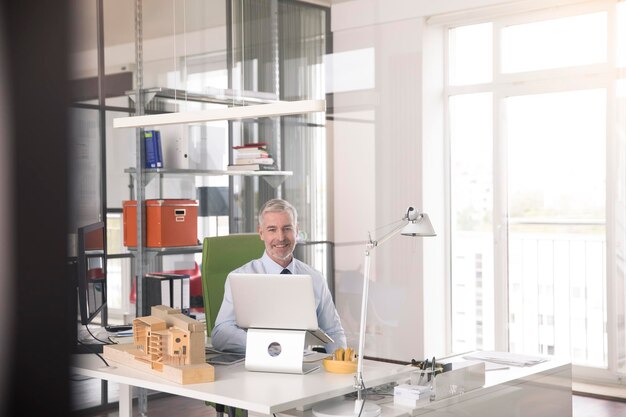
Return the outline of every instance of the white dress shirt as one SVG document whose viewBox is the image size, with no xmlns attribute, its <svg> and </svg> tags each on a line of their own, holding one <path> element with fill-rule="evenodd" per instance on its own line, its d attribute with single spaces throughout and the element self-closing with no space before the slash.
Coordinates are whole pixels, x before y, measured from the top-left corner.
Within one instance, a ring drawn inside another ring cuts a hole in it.
<svg viewBox="0 0 626 417">
<path fill-rule="evenodd" d="M 326 351 L 331 353 L 341 347 L 346 348 L 346 337 L 325 279 L 321 273 L 302 262 L 294 258 L 287 268 L 293 274 L 311 275 L 312 279 L 318 323 L 319 327 L 335 341 L 325 345 Z M 224 298 L 211 333 L 211 342 L 213 347 L 221 351 L 239 352 L 244 354 L 246 347 L 246 341 L 247 335 L 245 330 L 238 327 L 236 323 L 229 278 L 227 278 L 225 284 Z M 260 259 L 253 260 L 230 273 L 237 273 L 280 274 L 284 268 L 272 260 L 265 252 Z"/>
</svg>

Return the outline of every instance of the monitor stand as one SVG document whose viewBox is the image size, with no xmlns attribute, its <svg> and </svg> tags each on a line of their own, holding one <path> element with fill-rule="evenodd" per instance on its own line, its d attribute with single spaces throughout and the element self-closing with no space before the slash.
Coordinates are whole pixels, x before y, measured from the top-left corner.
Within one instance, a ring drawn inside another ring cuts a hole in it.
<svg viewBox="0 0 626 417">
<path fill-rule="evenodd" d="M 320 368 L 320 365 L 316 364 L 304 363 L 304 349 L 307 330 L 256 329 L 250 328 L 247 332 L 247 344 L 246 351 L 245 366 L 248 371 L 274 372 L 281 373 L 304 374 L 308 373 Z"/>
</svg>

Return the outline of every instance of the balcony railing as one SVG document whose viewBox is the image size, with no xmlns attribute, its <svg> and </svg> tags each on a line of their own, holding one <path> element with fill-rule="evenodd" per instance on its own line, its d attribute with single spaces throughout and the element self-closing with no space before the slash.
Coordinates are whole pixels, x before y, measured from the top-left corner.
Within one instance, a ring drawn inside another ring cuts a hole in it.
<svg viewBox="0 0 626 417">
<path fill-rule="evenodd" d="M 606 245 L 605 221 L 592 219 L 513 218 L 509 221 L 508 244 L 508 287 L 509 346 L 511 351 L 570 356 L 575 364 L 602 367 L 607 366 Z M 460 341 L 456 347 L 491 348 L 487 346 L 477 346 L 477 340 L 490 340 L 489 332 L 494 330 L 488 325 L 493 322 L 493 299 L 494 295 L 493 250 L 493 237 L 490 232 L 453 232 L 453 263 L 452 270 L 453 300 L 452 304 L 453 322 L 453 340 Z"/>
</svg>

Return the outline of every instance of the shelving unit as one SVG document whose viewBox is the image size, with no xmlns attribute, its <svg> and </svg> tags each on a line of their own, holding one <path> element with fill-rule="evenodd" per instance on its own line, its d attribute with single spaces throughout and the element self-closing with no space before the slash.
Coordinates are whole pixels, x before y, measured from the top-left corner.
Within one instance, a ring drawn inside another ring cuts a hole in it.
<svg viewBox="0 0 626 417">
<path fill-rule="evenodd" d="M 202 88 L 201 93 L 163 87 L 145 88 L 166 80 L 169 85 L 187 87 L 187 64 L 186 33 L 182 33 L 185 49 L 174 49 L 174 76 L 178 77 L 177 82 L 173 84 L 169 73 L 162 73 L 163 61 L 158 61 L 158 66 L 150 66 L 149 76 L 144 79 L 143 18 L 151 16 L 142 12 L 142 0 L 134 0 L 135 38 L 135 64 L 130 66 L 133 78 L 132 90 L 109 101 L 104 84 L 111 74 L 105 74 L 104 55 L 103 9 L 102 0 L 98 0 L 99 25 L 98 58 L 99 101 L 101 108 L 116 113 L 124 112 L 128 116 L 151 116 L 157 113 L 174 113 L 187 108 L 215 108 L 220 106 L 247 107 L 257 107 L 264 104 L 284 104 L 278 98 L 294 98 L 325 97 L 323 91 L 311 94 L 310 89 L 290 88 L 291 84 L 302 82 L 304 86 L 316 85 L 319 79 L 298 72 L 292 83 L 284 83 L 282 73 L 283 60 L 291 56 L 281 50 L 280 28 L 282 11 L 275 1 L 271 2 L 272 11 L 266 16 L 271 25 L 264 25 L 263 33 L 257 35 L 248 25 L 247 10 L 242 2 L 226 2 L 226 39 L 224 64 L 229 86 L 241 89 L 226 89 Z M 301 149 L 314 135 L 293 134 L 293 126 L 313 129 L 319 127 L 318 118 L 277 117 L 272 114 L 263 119 L 254 119 L 256 115 L 246 115 L 244 120 L 237 115 L 239 122 L 218 123 L 220 129 L 228 124 L 228 149 L 243 142 L 268 141 L 278 161 L 293 164 L 279 166 L 293 168 L 294 172 L 286 171 L 263 171 L 259 172 L 188 169 L 144 169 L 143 129 L 139 128 L 124 132 L 124 136 L 133 132 L 137 151 L 135 161 L 115 169 L 117 177 L 122 170 L 129 176 L 115 181 L 123 183 L 130 178 L 131 188 L 140 208 L 148 197 L 152 199 L 155 183 L 163 178 L 163 187 L 156 191 L 172 198 L 180 181 L 187 187 L 210 185 L 228 186 L 229 230 L 233 233 L 250 230 L 254 221 L 255 202 L 274 197 L 287 197 L 286 193 L 280 185 L 292 175 L 301 176 L 300 172 L 307 172 L 308 165 L 292 159 L 287 155 L 307 155 Z M 159 268 L 162 256 L 168 256 L 166 263 L 170 263 L 170 255 L 185 253 L 196 253 L 202 250 L 202 245 L 165 248 L 145 248 L 145 211 L 139 209 L 137 214 L 138 243 L 136 248 L 128 248 L 132 254 L 124 253 L 117 254 L 119 258 L 132 256 L 130 277 L 142 276 Z M 212 51 L 199 51 L 189 48 L 193 69 L 189 74 L 197 74 L 205 60 L 210 63 L 208 70 L 223 69 L 221 60 L 222 48 L 215 57 Z M 260 39 L 264 45 L 271 41 L 271 59 L 265 59 L 266 49 L 256 52 L 247 45 L 253 45 Z M 308 51 L 300 54 L 305 64 L 310 62 L 317 68 L 322 67 L 309 59 L 311 49 L 308 44 L 300 46 Z M 139 391 L 139 409 L 141 413 L 147 412 L 145 388 Z M 141 312 L 141 284 L 137 283 L 137 306 Z M 174 19 L 174 45 L 180 45 L 176 40 L 178 19 Z M 103 212 L 107 211 L 107 194 L 103 194 Z M 185 188 L 183 195 L 193 194 L 194 188 Z M 106 120 L 105 116 L 109 114 L 102 109 L 99 120 Z M 185 181 L 171 180 L 170 177 L 188 177 Z M 220 72 L 219 76 L 210 75 L 220 82 L 224 82 Z M 101 122 L 101 137 L 106 138 L 104 126 Z M 103 169 L 106 169 L 105 153 L 103 148 Z M 220 216 L 220 225 L 225 225 L 224 218 Z M 177 62 L 185 67 L 178 71 Z M 218 178 L 200 178 L 203 176 L 218 176 Z M 303 39 L 309 39 L 306 32 L 302 34 Z M 271 27 L 271 33 L 267 33 L 265 27 Z M 259 89 L 267 92 L 256 92 L 251 89 Z M 325 13 L 325 22 L 331 21 Z M 329 48 L 330 42 L 322 40 Z M 296 147 L 296 152 L 291 152 L 291 147 Z M 101 187 L 106 192 L 106 182 Z M 190 85 L 197 85 L 197 78 Z M 197 165 L 206 168 L 213 165 Z M 212 46 L 215 42 L 211 41 L 206 44 Z M 182 163 L 177 167 L 188 167 Z M 228 117 L 219 120 L 233 120 Z M 308 181 L 308 177 L 304 176 L 303 181 Z M 291 186 L 292 179 L 286 183 Z M 198 44 L 204 46 L 204 40 Z M 294 17 L 297 21 L 299 14 Z"/>
<path fill-rule="evenodd" d="M 146 176 L 145 180 L 147 184 L 155 177 L 163 178 L 165 176 L 169 176 L 173 177 L 178 176 L 182 177 L 191 176 L 237 176 L 260 177 L 264 179 L 269 185 L 275 188 L 282 184 L 288 176 L 292 176 L 294 172 L 288 171 L 238 171 L 216 170 L 184 169 L 177 169 L 156 168 L 152 169 L 144 169 L 143 172 Z M 123 171 L 129 174 L 133 177 L 137 174 L 136 168 L 128 168 Z"/>
<path fill-rule="evenodd" d="M 145 187 L 155 178 L 162 178 L 166 176 L 228 176 L 259 177 L 264 179 L 270 186 L 275 188 L 281 185 L 286 178 L 294 174 L 290 171 L 242 171 L 165 168 L 141 168 L 145 157 L 145 150 L 143 144 L 143 124 L 146 120 L 158 126 L 159 122 L 165 120 L 164 124 L 186 124 L 196 122 L 202 122 L 203 117 L 211 121 L 263 117 L 278 114 L 295 114 L 299 111 L 304 112 L 325 110 L 325 100 L 308 100 L 294 103 L 280 102 L 274 102 L 270 104 L 260 104 L 239 106 L 216 109 L 212 111 L 203 111 L 168 113 L 161 115 L 139 116 L 119 118 L 114 120 L 114 127 L 119 128 L 129 127 L 137 129 L 137 150 L 138 148 L 137 166 L 124 169 L 131 177 L 131 188 L 135 183 L 138 207 L 142 207 L 145 200 Z M 198 253 L 203 249 L 201 245 L 185 247 L 159 248 L 148 248 L 139 243 L 145 240 L 140 239 L 136 248 L 129 248 L 135 255 L 135 270 L 137 277 L 143 277 L 150 268 L 150 264 L 156 255 L 173 254 Z M 157 97 L 170 99 L 177 98 L 191 100 L 206 103 L 216 103 L 223 104 L 222 100 L 228 100 L 224 94 L 201 95 L 197 94 L 189 95 L 183 91 L 159 88 L 140 91 L 144 98 L 139 102 L 150 101 Z M 143 234 L 144 226 L 143 213 L 138 209 L 137 222 L 137 235 Z M 143 306 L 139 296 L 141 285 L 138 285 L 137 307 L 139 312 Z M 258 103 L 261 98 L 253 97 L 243 101 Z"/>
<path fill-rule="evenodd" d="M 151 88 L 144 88 L 143 68 L 143 41 L 142 0 L 136 0 L 135 5 L 135 90 L 127 92 L 127 96 L 135 102 L 135 111 L 133 116 L 116 118 L 113 122 L 114 128 L 136 128 L 136 155 L 135 166 L 125 170 L 131 177 L 131 182 L 137 203 L 137 246 L 135 250 L 135 276 L 142 277 L 148 272 L 150 259 L 156 253 L 171 253 L 183 251 L 196 251 L 198 247 L 180 248 L 161 248 L 154 250 L 145 247 L 145 213 L 143 209 L 146 195 L 146 186 L 155 178 L 162 178 L 166 176 L 228 176 L 232 188 L 234 177 L 252 178 L 256 177 L 263 178 L 272 188 L 277 188 L 293 173 L 289 171 L 240 171 L 185 169 L 144 169 L 145 147 L 142 129 L 166 125 L 181 125 L 214 121 L 246 120 L 264 118 L 276 126 L 278 147 L 275 151 L 277 160 L 281 161 L 281 137 L 279 116 L 298 115 L 313 112 L 326 112 L 326 100 L 304 100 L 289 102 L 279 100 L 278 31 L 272 31 L 272 44 L 275 68 L 271 79 L 276 81 L 272 93 L 248 91 L 243 89 L 247 85 L 244 81 L 243 74 L 240 84 L 243 90 L 207 88 L 201 93 L 161 87 Z M 203 103 L 230 107 L 206 108 L 199 110 L 182 112 L 178 111 L 185 102 Z M 278 11 L 270 14 L 273 27 L 278 28 Z M 229 147 L 232 147 L 232 124 L 229 123 Z M 137 296 L 137 311 L 142 311 L 142 299 Z M 138 279 L 137 294 L 141 294 L 141 279 Z M 229 75 L 229 86 L 233 87 L 232 75 Z M 232 39 L 229 37 L 228 46 L 232 48 Z M 253 88 L 265 89 L 261 84 Z M 228 63 L 235 62 L 230 55 Z M 230 74 L 235 69 L 229 65 Z M 232 9 L 228 8 L 227 13 L 232 13 Z M 240 61 L 245 62 L 243 55 Z"/>
</svg>

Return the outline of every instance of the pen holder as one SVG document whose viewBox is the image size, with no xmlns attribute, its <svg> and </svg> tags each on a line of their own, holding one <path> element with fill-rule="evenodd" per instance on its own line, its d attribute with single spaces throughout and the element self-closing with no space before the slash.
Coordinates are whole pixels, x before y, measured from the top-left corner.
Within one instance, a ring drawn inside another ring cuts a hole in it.
<svg viewBox="0 0 626 417">
<path fill-rule="evenodd" d="M 323 364 L 325 370 L 332 373 L 338 373 L 347 374 L 356 372 L 358 364 L 354 350 L 348 347 L 347 349 L 339 348 L 334 352 L 332 358 L 324 359 Z"/>
<path fill-rule="evenodd" d="M 357 360 L 348 361 L 328 359 L 323 359 L 323 365 L 324 369 L 328 372 L 334 373 L 347 374 L 356 372 L 357 366 Z"/>
<path fill-rule="evenodd" d="M 434 384 L 434 380 L 437 373 L 431 369 L 427 369 L 423 370 L 416 370 L 410 374 L 410 385 L 430 386 Z"/>
<path fill-rule="evenodd" d="M 432 370 L 432 362 L 427 360 L 423 361 L 418 361 L 412 358 L 410 366 L 418 368 L 420 370 Z M 437 375 L 446 371 L 449 370 L 449 365 L 440 363 L 436 361 L 434 369 L 436 375 Z"/>
</svg>

